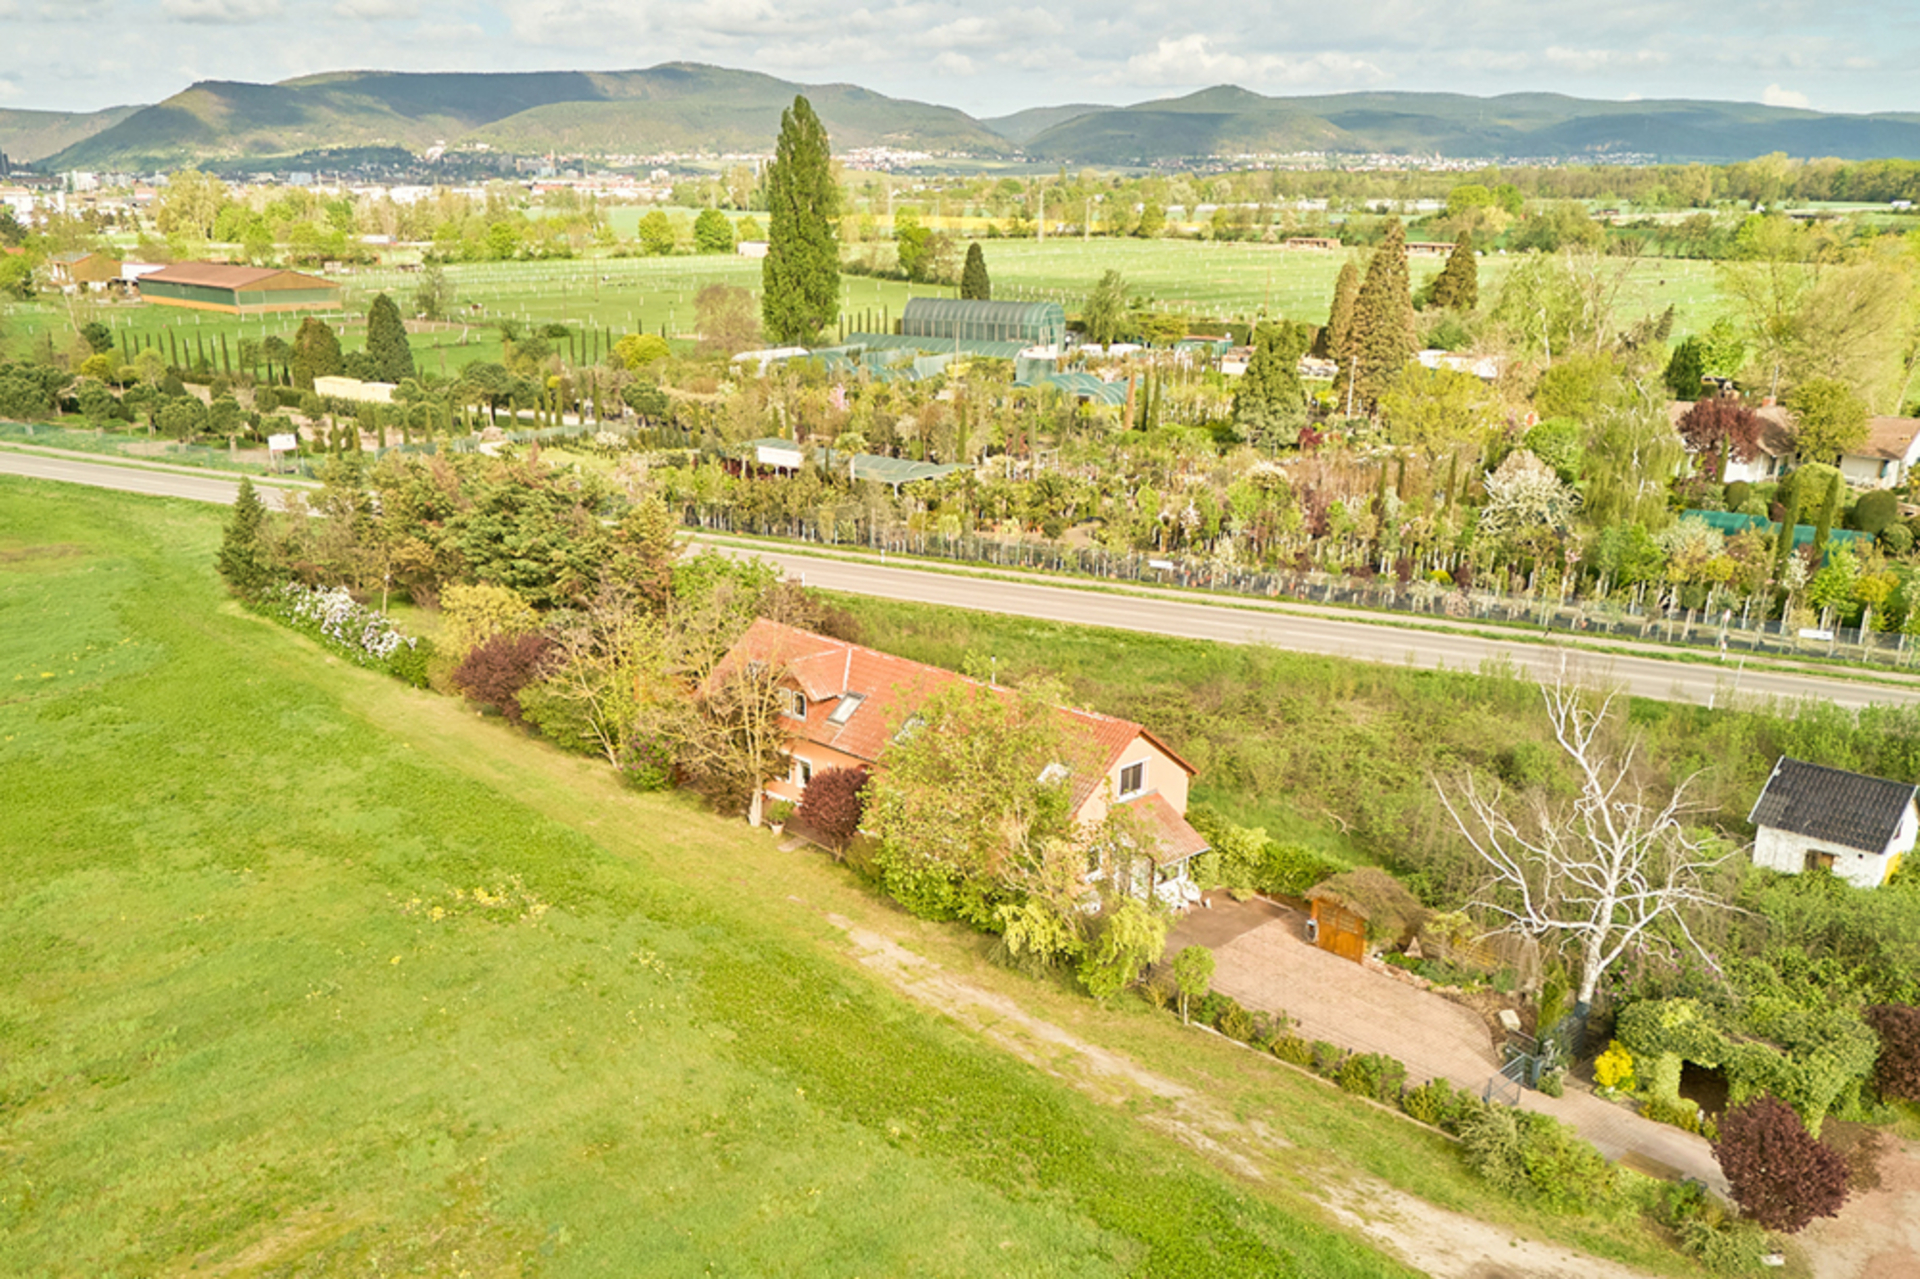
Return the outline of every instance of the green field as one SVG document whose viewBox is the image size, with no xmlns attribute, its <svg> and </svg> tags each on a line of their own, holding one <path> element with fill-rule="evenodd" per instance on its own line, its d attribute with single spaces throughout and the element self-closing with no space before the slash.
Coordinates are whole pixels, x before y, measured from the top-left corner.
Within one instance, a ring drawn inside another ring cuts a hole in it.
<svg viewBox="0 0 1920 1279">
<path fill-rule="evenodd" d="M 983 243 L 998 299 L 1053 300 L 1074 310 L 1103 271 L 1116 268 L 1155 308 L 1241 319 L 1262 311 L 1323 323 L 1343 253 L 1289 251 L 1275 246 L 1219 242 L 1055 239 L 1044 242 L 1008 240 Z M 617 334 L 639 330 L 692 338 L 695 294 L 715 281 L 758 290 L 760 262 L 736 257 L 681 256 L 666 258 L 592 258 L 567 261 L 450 265 L 446 269 L 462 309 L 454 322 L 412 337 L 419 364 L 427 372 L 455 371 L 473 360 L 497 360 L 502 352 L 494 324 L 501 319 L 603 328 Z M 292 337 L 299 317 L 232 318 L 146 305 L 44 300 L 0 306 L 0 335 L 18 344 L 36 342 L 44 332 L 69 343 L 74 325 L 95 318 L 136 337 L 216 344 L 220 338 Z M 1679 333 L 1701 327 L 1717 313 L 1718 293 L 1712 263 L 1653 258 L 1631 266 L 1617 308 L 1628 319 L 1673 304 Z M 844 276 L 842 309 L 851 330 L 897 317 L 910 296 L 953 296 L 953 288 Z M 377 293 L 387 292 L 407 310 L 419 276 L 388 265 L 342 275 L 346 347 L 359 347 L 366 308 Z M 1482 296 L 1491 298 L 1514 260 L 1495 255 L 1481 261 Z M 1419 259 L 1412 268 L 1415 286 L 1441 267 L 1440 259 Z"/>
<path fill-rule="evenodd" d="M 299 1273 L 652 1274 L 1231 1274 L 1398 1275 L 1402 1270 L 1317 1224 L 1292 1190 L 1252 1194 L 1187 1151 L 917 1010 L 842 958 L 824 909 L 871 912 L 838 871 L 674 799 L 621 794 L 601 769 L 541 749 L 449 702 L 355 670 L 225 602 L 205 566 L 216 530 L 212 511 L 0 482 L 0 834 L 10 891 L 0 909 L 0 1040 L 0 1248 L 9 1274 Z"/>
<path fill-rule="evenodd" d="M 1312 1196 L 1389 1182 L 1492 1225 L 1492 1242 L 1544 1234 L 1671 1275 L 1688 1271 L 1635 1217 L 1561 1220 L 1501 1198 L 1465 1172 L 1442 1138 L 1126 999 L 1113 1009 L 991 966 L 977 935 L 900 916 L 841 869 L 671 796 L 622 792 L 603 767 L 558 753 L 449 701 L 344 664 L 229 602 L 210 572 L 216 510 L 9 479 L 0 482 L 0 832 L 8 888 L 0 916 L 0 1255 L 13 1275 L 1199 1275 L 1398 1276 L 1408 1272 L 1326 1226 Z M 893 938 L 967 982 L 1178 1082 L 1216 1115 L 1212 1160 L 1175 1138 L 1174 1102 L 1101 1074 L 1092 1089 L 1056 1040 L 1036 1046 L 1043 1068 L 915 1002 L 854 959 L 839 919 Z"/>
</svg>

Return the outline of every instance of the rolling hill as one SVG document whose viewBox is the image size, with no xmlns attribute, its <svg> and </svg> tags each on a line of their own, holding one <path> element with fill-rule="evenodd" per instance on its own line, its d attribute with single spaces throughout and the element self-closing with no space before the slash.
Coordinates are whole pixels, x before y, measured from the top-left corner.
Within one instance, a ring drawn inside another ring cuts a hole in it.
<svg viewBox="0 0 1920 1279">
<path fill-rule="evenodd" d="M 10 109 L 0 109 L 0 151 L 15 162 L 33 162 L 72 146 L 120 123 L 143 108 L 137 106 L 120 106 L 87 113 Z"/>
<path fill-rule="evenodd" d="M 1123 164 L 1205 157 L 1317 151 L 1470 157 L 1590 159 L 1636 156 L 1666 160 L 1735 161 L 1771 152 L 1856 159 L 1920 156 L 1920 114 L 1840 115 L 1754 104 L 1686 100 L 1600 101 L 1537 93 L 1481 98 L 1453 94 L 1380 92 L 1298 97 L 1267 97 L 1231 86 L 1221 86 L 1186 96 L 1074 115 L 1035 134 L 1024 142 L 1025 152 L 1036 159 Z"/>
<path fill-rule="evenodd" d="M 802 92 L 814 103 L 838 150 L 876 146 L 999 157 L 1019 152 L 1041 162 L 1129 165 L 1306 152 L 1504 159 L 1735 161 L 1770 152 L 1849 159 L 1920 158 L 1920 113 L 1841 115 L 1744 103 L 1684 100 L 1598 101 L 1540 92 L 1481 98 L 1457 94 L 1383 92 L 1273 98 L 1230 85 L 1124 107 L 1077 105 L 1037 107 L 982 122 L 954 108 L 894 98 L 848 84 L 802 85 L 762 74 L 689 63 L 669 63 L 642 70 L 607 72 L 449 73 L 337 72 L 268 84 L 205 80 L 153 106 L 87 114 L 0 110 L 0 150 L 60 169 L 159 169 L 187 164 L 250 161 L 347 148 L 403 148 L 416 154 L 435 145 L 484 144 L 499 152 L 603 155 L 771 150 L 781 110 Z"/>
<path fill-rule="evenodd" d="M 1029 108 L 1006 116 L 986 118 L 980 122 L 998 134 L 1018 144 L 1023 144 L 1047 129 L 1084 115 L 1117 109 L 1109 105 L 1089 104 L 1068 105 Z"/>
<path fill-rule="evenodd" d="M 620 72 L 456 73 L 348 72 L 306 77 L 269 85 L 224 81 L 204 81 L 67 148 L 51 159 L 53 168 L 154 168 L 190 162 L 288 155 L 321 148 L 399 146 L 419 151 L 436 144 L 486 143 L 503 150 L 534 154 L 552 149 L 591 153 L 771 149 L 782 109 L 802 92 L 811 100 L 839 148 L 874 145 L 998 154 L 1011 149 L 1007 141 L 956 109 L 889 98 L 851 85 L 799 85 L 756 73 L 673 62 L 645 70 Z"/>
</svg>

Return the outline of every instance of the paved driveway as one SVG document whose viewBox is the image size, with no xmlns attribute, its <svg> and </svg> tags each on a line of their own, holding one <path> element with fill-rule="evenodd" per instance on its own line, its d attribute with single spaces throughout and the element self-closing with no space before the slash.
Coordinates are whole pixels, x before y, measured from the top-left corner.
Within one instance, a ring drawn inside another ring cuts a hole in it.
<svg viewBox="0 0 1920 1279">
<path fill-rule="evenodd" d="M 1214 988 L 1250 1008 L 1288 1014 L 1302 1039 L 1327 1041 L 1353 1051 L 1385 1053 L 1406 1063 L 1411 1084 L 1439 1077 L 1479 1095 L 1500 1064 L 1489 1028 L 1479 1015 L 1459 1004 L 1308 944 L 1302 913 L 1259 898 L 1238 904 L 1218 893 L 1209 895 L 1213 906 L 1192 909 L 1168 938 L 1168 955 L 1191 943 L 1209 946 L 1216 958 Z M 1552 1115 L 1574 1127 L 1606 1156 L 1642 1173 L 1672 1178 L 1697 1178 L 1726 1196 L 1726 1183 L 1704 1139 L 1643 1118 L 1623 1106 L 1604 1102 L 1572 1083 L 1558 1100 L 1531 1090 L 1523 1094 L 1521 1106 Z"/>
</svg>

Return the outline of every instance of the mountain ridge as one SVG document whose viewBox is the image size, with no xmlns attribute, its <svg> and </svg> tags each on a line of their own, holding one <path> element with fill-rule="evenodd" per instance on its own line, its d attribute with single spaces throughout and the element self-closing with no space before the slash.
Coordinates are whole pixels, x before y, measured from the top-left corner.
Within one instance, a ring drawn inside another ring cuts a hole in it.
<svg viewBox="0 0 1920 1279">
<path fill-rule="evenodd" d="M 1026 139 L 1025 150 L 1033 159 L 1120 164 L 1309 151 L 1433 156 L 1439 158 L 1606 160 L 1624 158 L 1725 163 L 1774 152 L 1848 159 L 1920 158 L 1920 114 L 1897 112 L 1852 115 L 1703 99 L 1596 100 L 1540 91 L 1486 97 L 1398 90 L 1269 98 L 1231 85 L 1067 118 Z"/>
<path fill-rule="evenodd" d="M 156 104 L 85 113 L 0 110 L 0 151 L 47 168 L 145 170 L 200 164 L 231 166 L 341 148 L 399 148 L 417 155 L 434 146 L 469 146 L 522 155 L 555 151 L 592 156 L 770 151 L 781 112 L 797 93 L 809 96 L 839 151 L 874 147 L 1077 164 L 1146 165 L 1316 152 L 1334 156 L 1380 154 L 1436 159 L 1732 162 L 1771 152 L 1846 159 L 1920 159 L 1920 111 L 1846 114 L 1705 99 L 1601 100 L 1533 90 L 1484 98 L 1455 93 L 1386 90 L 1271 98 L 1230 83 L 1126 106 L 1062 104 L 981 120 L 955 108 L 887 96 L 850 83 L 802 85 L 764 73 L 670 61 L 649 68 L 617 71 L 456 72 L 328 71 L 270 84 L 231 80 L 202 80 Z"/>
</svg>

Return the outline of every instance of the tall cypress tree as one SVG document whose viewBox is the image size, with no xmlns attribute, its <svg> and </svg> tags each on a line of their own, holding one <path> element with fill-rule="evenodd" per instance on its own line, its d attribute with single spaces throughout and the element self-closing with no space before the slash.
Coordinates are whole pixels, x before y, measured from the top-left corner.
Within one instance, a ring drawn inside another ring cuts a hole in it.
<svg viewBox="0 0 1920 1279">
<path fill-rule="evenodd" d="M 1359 272 L 1351 260 L 1343 264 L 1337 278 L 1328 321 L 1324 334 L 1324 351 L 1327 356 L 1343 363 L 1351 356 L 1350 345 L 1353 313 L 1360 282 Z"/>
<path fill-rule="evenodd" d="M 415 363 L 403 322 L 396 306 L 385 293 L 380 293 L 373 301 L 368 312 L 366 350 L 376 370 L 376 380 L 395 384 L 416 376 Z"/>
<path fill-rule="evenodd" d="M 1434 306 L 1457 311 L 1471 311 L 1478 305 L 1477 257 L 1472 246 L 1470 233 L 1463 231 L 1458 237 L 1444 269 L 1435 282 L 1431 297 Z"/>
<path fill-rule="evenodd" d="M 838 209 L 838 191 L 830 172 L 830 148 L 827 133 L 805 97 L 799 95 L 783 114 L 775 156 L 766 173 L 769 220 L 769 248 L 762 267 L 763 319 L 767 340 L 777 345 L 803 345 L 815 341 L 838 318 L 839 296 L 838 242 L 832 220 Z"/>
<path fill-rule="evenodd" d="M 1832 472 L 1826 487 L 1814 536 L 1813 549 L 1816 559 L 1824 557 L 1832 529 L 1839 515 L 1844 492 L 1844 481 L 1840 472 L 1833 468 L 1824 468 Z M 1797 496 L 1802 488 L 1801 483 L 1796 483 L 1795 490 Z"/>
<path fill-rule="evenodd" d="M 991 300 L 991 286 L 982 248 L 977 240 L 969 244 L 960 283 L 960 298 L 970 300 Z"/>
<path fill-rule="evenodd" d="M 1403 225 L 1395 218 L 1388 221 L 1385 239 L 1373 255 L 1356 298 L 1349 342 L 1354 367 L 1353 378 L 1357 395 L 1372 400 L 1416 352 L 1416 339 Z"/>
</svg>

